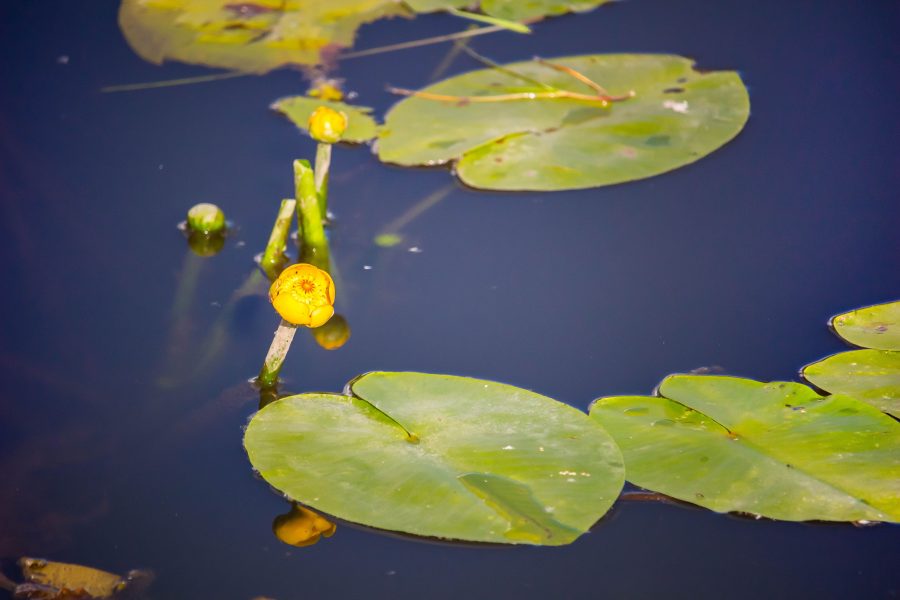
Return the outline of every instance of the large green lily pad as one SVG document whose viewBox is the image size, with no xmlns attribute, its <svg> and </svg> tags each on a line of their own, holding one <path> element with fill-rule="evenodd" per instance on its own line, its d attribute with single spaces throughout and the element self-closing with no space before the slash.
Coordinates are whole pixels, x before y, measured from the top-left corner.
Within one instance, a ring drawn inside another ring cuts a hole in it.
<svg viewBox="0 0 900 600">
<path fill-rule="evenodd" d="M 612 505 L 623 485 L 624 472 L 620 450 L 600 425 L 574 408 L 527 390 L 488 381 L 441 375 L 377 372 L 362 376 L 348 385 L 350 395 L 304 394 L 281 399 L 263 408 L 250 422 L 243 441 L 251 462 L 267 482 L 293 499 L 341 519 L 383 529 L 439 538 L 486 542 L 552 545 L 569 544 L 594 524 Z"/>
<path fill-rule="evenodd" d="M 341 141 L 355 143 L 362 143 L 374 138 L 377 132 L 377 123 L 370 115 L 372 108 L 351 105 L 341 102 L 329 101 L 303 96 L 281 98 L 272 104 L 271 108 L 283 114 L 295 125 L 303 131 L 309 131 L 307 126 L 310 115 L 320 106 L 327 106 L 335 110 L 343 112 L 347 117 L 347 128 L 343 134 Z"/>
<path fill-rule="evenodd" d="M 263 73 L 282 66 L 313 66 L 327 59 L 327 54 L 352 45 L 358 27 L 384 17 L 410 14 L 408 7 L 395 0 L 250 0 L 246 2 L 235 2 L 231 0 L 123 0 L 119 11 L 119 24 L 129 44 L 143 59 L 159 64 L 167 59 L 255 73 Z"/>
<path fill-rule="evenodd" d="M 836 354 L 806 366 L 802 371 L 803 377 L 816 386 L 830 393 L 850 395 L 900 419 L 900 352 L 863 349 Z"/>
<path fill-rule="evenodd" d="M 837 334 L 844 339 L 852 344 L 866 348 L 900 351 L 900 301 L 896 301 L 853 310 L 833 317 L 831 323 Z"/>
<path fill-rule="evenodd" d="M 586 0 L 578 1 L 542 0 L 482 0 L 479 7 L 486 15 L 514 21 L 519 21 L 563 14 L 569 12 L 583 12 L 591 10 L 612 0 Z M 406 0 L 406 4 L 418 12 L 428 12 L 452 8 L 463 8 L 470 7 L 475 3 L 471 0 Z"/>
<path fill-rule="evenodd" d="M 619 54 L 552 58 L 552 62 L 577 70 L 617 97 L 634 92 L 634 97 L 603 107 L 597 102 L 566 98 L 517 99 L 498 102 L 446 101 L 414 97 L 405 98 L 389 111 L 377 145 L 380 160 L 403 165 L 437 165 L 456 161 L 456 174 L 467 184 L 477 188 L 507 190 L 562 190 L 608 185 L 653 176 L 692 163 L 725 144 L 741 131 L 750 113 L 747 91 L 736 72 L 697 72 L 690 59 L 676 56 Z M 591 88 L 570 75 L 533 61 L 464 73 L 426 88 L 422 92 L 458 97 L 491 96 L 511 94 L 545 94 L 554 90 L 593 94 Z"/>
<path fill-rule="evenodd" d="M 602 398 L 594 402 L 589 413 L 617 440 L 625 458 L 627 479 L 636 485 L 721 512 L 735 511 L 792 521 L 818 520 L 839 521 L 900 521 L 900 424 L 869 405 L 846 396 L 821 396 L 805 385 L 785 382 L 762 383 L 733 377 L 676 375 L 665 378 L 659 389 L 660 397 L 631 396 Z"/>
</svg>

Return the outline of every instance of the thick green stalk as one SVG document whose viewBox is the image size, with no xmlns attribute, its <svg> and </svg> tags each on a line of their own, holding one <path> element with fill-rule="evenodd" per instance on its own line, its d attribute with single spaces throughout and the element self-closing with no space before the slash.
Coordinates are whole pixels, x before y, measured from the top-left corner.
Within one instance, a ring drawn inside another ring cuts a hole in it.
<svg viewBox="0 0 900 600">
<path fill-rule="evenodd" d="M 262 368 L 260 371 L 257 382 L 261 388 L 272 388 L 276 386 L 279 374 L 294 336 L 296 332 L 297 326 L 286 321 L 282 320 L 276 332 L 267 354 Z"/>
<path fill-rule="evenodd" d="M 323 220 L 327 222 L 328 204 L 328 190 L 329 174 L 332 152 L 332 144 L 323 143 L 319 142 L 317 146 L 314 171 L 315 179 L 315 187 L 318 197 L 321 216 Z"/>
<path fill-rule="evenodd" d="M 315 247 L 327 246 L 327 244 L 321 210 L 319 204 L 314 173 L 307 160 L 294 160 L 294 166 L 296 199 L 298 204 L 298 218 L 300 222 L 300 239 L 301 245 Z"/>
<path fill-rule="evenodd" d="M 279 211 L 263 255 L 259 265 L 270 280 L 275 280 L 286 263 L 285 251 L 290 228 L 297 202 L 293 199 L 283 199 Z"/>
</svg>

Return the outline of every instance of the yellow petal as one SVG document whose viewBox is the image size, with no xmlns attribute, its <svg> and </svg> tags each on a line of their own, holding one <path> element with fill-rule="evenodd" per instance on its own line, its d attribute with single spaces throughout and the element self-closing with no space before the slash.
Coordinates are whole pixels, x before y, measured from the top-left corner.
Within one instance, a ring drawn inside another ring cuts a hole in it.
<svg viewBox="0 0 900 600">
<path fill-rule="evenodd" d="M 325 324 L 330 319 L 334 313 L 334 307 L 326 304 L 313 308 L 309 318 L 308 326 L 313 327 L 318 327 Z"/>
<path fill-rule="evenodd" d="M 293 324 L 298 325 L 306 326 L 310 325 L 310 308 L 307 304 L 297 301 L 290 293 L 282 293 L 275 296 L 272 301 L 274 308 L 283 319 Z"/>
</svg>

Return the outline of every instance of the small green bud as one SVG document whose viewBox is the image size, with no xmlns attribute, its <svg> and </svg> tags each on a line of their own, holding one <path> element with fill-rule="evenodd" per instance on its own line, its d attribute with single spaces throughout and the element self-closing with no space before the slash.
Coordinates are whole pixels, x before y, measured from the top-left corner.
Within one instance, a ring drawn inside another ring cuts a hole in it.
<svg viewBox="0 0 900 600">
<path fill-rule="evenodd" d="M 206 234 L 213 234 L 222 232 L 225 228 L 226 224 L 225 216 L 223 212 L 218 206 L 208 203 L 201 203 L 194 206 L 188 211 L 187 220 L 188 229 L 192 232 Z"/>
<path fill-rule="evenodd" d="M 348 121 L 346 114 L 342 112 L 334 110 L 326 106 L 319 106 L 310 116 L 308 122 L 308 130 L 312 138 L 321 143 L 333 144 L 338 142 L 347 127 Z"/>
</svg>

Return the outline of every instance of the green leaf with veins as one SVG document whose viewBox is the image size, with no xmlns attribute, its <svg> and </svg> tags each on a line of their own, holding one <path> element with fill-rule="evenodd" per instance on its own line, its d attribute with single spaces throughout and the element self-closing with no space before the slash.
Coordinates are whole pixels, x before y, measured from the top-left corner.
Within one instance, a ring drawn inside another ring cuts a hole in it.
<svg viewBox="0 0 900 600">
<path fill-rule="evenodd" d="M 627 479 L 636 485 L 720 512 L 741 512 L 790 521 L 900 521 L 900 423 L 872 407 L 847 396 L 821 396 L 805 385 L 785 382 L 764 383 L 732 377 L 674 375 L 663 380 L 657 397 L 613 397 L 597 399 L 590 409 L 590 416 L 605 427 L 618 442 L 625 458 Z"/>
<path fill-rule="evenodd" d="M 900 418 L 900 352 L 865 349 L 836 354 L 806 366 L 802 371 L 803 377 L 811 383 L 830 393 L 849 395 L 895 417 Z"/>
<path fill-rule="evenodd" d="M 527 390 L 490 381 L 442 375 L 375 372 L 356 379 L 349 386 L 350 395 L 304 394 L 281 399 L 265 407 L 252 418 L 243 440 L 251 462 L 267 482 L 295 500 L 336 517 L 382 529 L 438 538 L 500 543 L 551 545 L 569 544 L 586 531 L 612 506 L 624 483 L 624 469 L 618 448 L 601 426 L 576 409 Z"/>
<path fill-rule="evenodd" d="M 505 190 L 563 190 L 609 185 L 653 176 L 693 163 L 730 141 L 741 131 L 750 113 L 747 91 L 736 72 L 697 72 L 690 60 L 676 55 L 583 55 L 552 59 L 552 63 L 574 69 L 616 96 L 635 95 L 605 107 L 598 101 L 573 98 L 541 98 L 553 89 L 583 95 L 596 95 L 589 85 L 537 61 L 523 62 L 461 74 L 425 88 L 421 92 L 461 98 L 536 94 L 536 98 L 499 101 L 444 101 L 412 96 L 401 101 L 388 112 L 378 143 L 378 157 L 385 162 L 409 166 L 456 163 L 456 173 L 464 183 L 477 188 Z"/>
<path fill-rule="evenodd" d="M 833 317 L 830 323 L 838 335 L 853 345 L 874 349 L 900 351 L 900 301 L 896 301 L 857 309 Z"/>
</svg>

